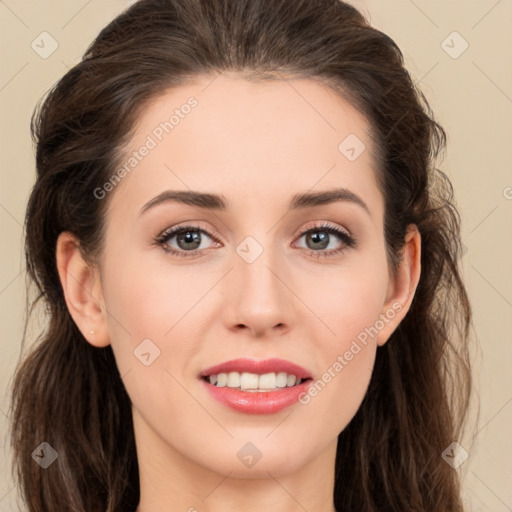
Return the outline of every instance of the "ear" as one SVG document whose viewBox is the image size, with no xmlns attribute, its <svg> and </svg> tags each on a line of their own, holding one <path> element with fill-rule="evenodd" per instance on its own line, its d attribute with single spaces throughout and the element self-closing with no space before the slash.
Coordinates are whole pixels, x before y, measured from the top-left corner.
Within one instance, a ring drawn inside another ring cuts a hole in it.
<svg viewBox="0 0 512 512">
<path fill-rule="evenodd" d="M 77 238 L 69 232 L 62 232 L 58 237 L 56 249 L 56 255 L 57 267 L 66 303 L 69 312 L 77 326 L 87 341 L 92 345 L 98 347 L 106 347 L 110 342 L 108 331 L 107 314 L 104 302 L 102 288 L 99 273 L 96 267 L 92 268 L 84 259 L 80 250 L 80 244 Z"/>
<path fill-rule="evenodd" d="M 377 334 L 377 346 L 383 346 L 398 326 L 409 310 L 420 278 L 421 270 L 421 236 L 417 227 L 415 224 L 410 224 L 408 228 L 402 253 L 402 259 L 398 267 L 395 275 L 391 275 L 385 303 L 380 315 L 380 319 L 384 326 Z"/>
</svg>

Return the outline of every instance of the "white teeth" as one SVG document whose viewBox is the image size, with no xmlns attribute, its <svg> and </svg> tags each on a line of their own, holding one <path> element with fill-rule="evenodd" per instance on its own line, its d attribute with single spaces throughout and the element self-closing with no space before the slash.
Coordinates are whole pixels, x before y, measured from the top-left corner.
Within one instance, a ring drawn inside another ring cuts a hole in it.
<svg viewBox="0 0 512 512">
<path fill-rule="evenodd" d="M 230 372 L 228 373 L 220 373 L 217 375 L 212 375 L 208 376 L 209 383 L 218 387 L 224 387 L 237 388 L 246 391 L 256 391 L 273 390 L 281 388 L 290 387 L 301 383 L 302 379 L 298 379 L 295 375 L 284 372 L 277 373 L 273 372 L 260 375 L 247 372 L 240 373 L 238 372 Z"/>
<path fill-rule="evenodd" d="M 245 372 L 241 374 L 240 381 L 240 386 L 242 390 L 254 389 L 258 389 L 259 379 L 259 375 Z"/>
<path fill-rule="evenodd" d="M 227 379 L 228 381 L 227 374 L 225 373 L 219 373 L 217 377 L 217 384 L 215 384 L 219 387 L 225 387 L 227 384 Z"/>
<path fill-rule="evenodd" d="M 227 387 L 233 388 L 241 386 L 240 385 L 240 374 L 237 372 L 230 372 L 229 374 L 228 372 L 227 383 Z"/>
<path fill-rule="evenodd" d="M 259 389 L 275 389 L 276 387 L 276 374 L 274 373 L 269 373 L 261 375 L 260 374 L 259 381 Z"/>
<path fill-rule="evenodd" d="M 276 385 L 278 388 L 282 388 L 286 387 L 287 383 L 287 374 L 284 372 L 280 372 L 277 374 L 276 381 Z"/>
</svg>

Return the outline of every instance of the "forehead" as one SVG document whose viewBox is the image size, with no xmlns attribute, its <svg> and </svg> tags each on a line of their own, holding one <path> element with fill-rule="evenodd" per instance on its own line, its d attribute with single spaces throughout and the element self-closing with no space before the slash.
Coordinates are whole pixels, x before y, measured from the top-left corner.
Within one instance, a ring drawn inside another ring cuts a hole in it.
<svg viewBox="0 0 512 512">
<path fill-rule="evenodd" d="M 379 193 L 377 186 L 375 150 L 367 120 L 358 110 L 331 89 L 317 80 L 303 79 L 288 79 L 253 82 L 235 74 L 225 72 L 216 77 L 208 76 L 197 77 L 194 81 L 171 89 L 155 98 L 142 109 L 136 127 L 135 134 L 121 155 L 119 167 L 125 167 L 125 177 L 117 187 L 115 196 L 132 197 L 131 204 L 140 204 L 166 189 L 193 190 L 218 193 L 233 200 L 233 205 L 264 199 L 267 204 L 306 190 L 342 187 L 365 191 L 369 201 L 376 200 Z"/>
</svg>

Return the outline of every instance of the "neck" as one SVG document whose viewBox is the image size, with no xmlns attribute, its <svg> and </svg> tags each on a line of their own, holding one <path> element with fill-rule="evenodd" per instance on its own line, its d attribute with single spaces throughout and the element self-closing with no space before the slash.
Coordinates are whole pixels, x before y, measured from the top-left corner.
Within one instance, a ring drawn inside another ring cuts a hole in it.
<svg viewBox="0 0 512 512">
<path fill-rule="evenodd" d="M 293 472 L 281 472 L 277 466 L 272 471 L 258 468 L 258 463 L 252 468 L 250 473 L 237 473 L 239 465 L 234 465 L 232 471 L 217 472 L 189 459 L 161 439 L 156 433 L 147 430 L 147 426 L 135 412 L 134 421 L 139 467 L 140 489 L 140 502 L 136 512 L 240 512 L 260 512 L 268 509 L 274 512 L 302 512 L 306 510 L 318 512 L 336 512 L 333 503 L 334 477 L 334 468 L 337 439 L 332 442 L 317 456 Z"/>
</svg>

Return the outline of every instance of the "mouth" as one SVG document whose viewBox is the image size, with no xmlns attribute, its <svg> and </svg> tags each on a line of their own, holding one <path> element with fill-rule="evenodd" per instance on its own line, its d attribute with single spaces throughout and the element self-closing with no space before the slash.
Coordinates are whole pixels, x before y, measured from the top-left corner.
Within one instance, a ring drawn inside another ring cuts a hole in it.
<svg viewBox="0 0 512 512">
<path fill-rule="evenodd" d="M 305 391 L 313 380 L 310 372 L 291 362 L 279 359 L 269 359 L 260 361 L 245 359 L 237 359 L 220 364 L 205 370 L 199 376 L 211 397 L 232 409 L 241 412 L 252 414 L 268 414 L 277 412 L 297 402 L 300 394 Z"/>
</svg>

